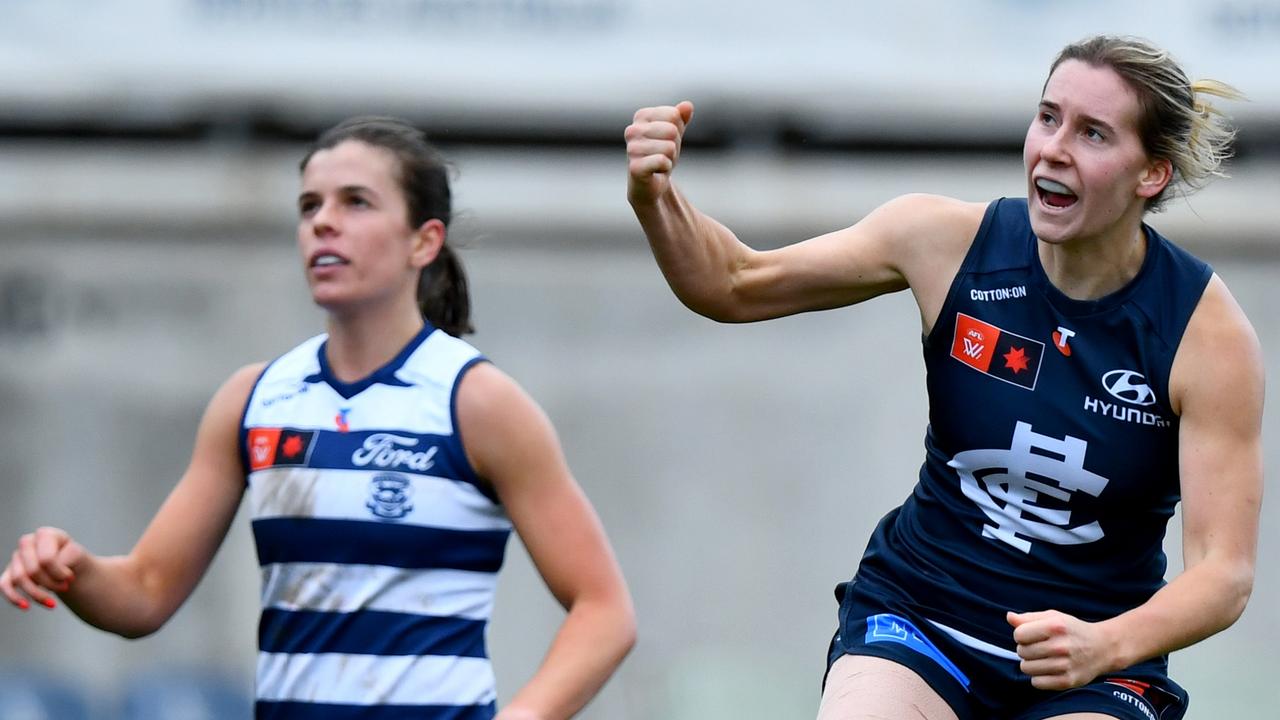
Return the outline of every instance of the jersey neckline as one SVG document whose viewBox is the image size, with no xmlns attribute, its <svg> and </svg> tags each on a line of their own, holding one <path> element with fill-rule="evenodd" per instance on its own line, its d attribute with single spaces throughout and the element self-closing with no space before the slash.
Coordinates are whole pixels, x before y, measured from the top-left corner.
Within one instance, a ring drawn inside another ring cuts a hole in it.
<svg viewBox="0 0 1280 720">
<path fill-rule="evenodd" d="M 398 354 L 385 364 L 362 379 L 349 383 L 339 380 L 333 372 L 326 356 L 328 337 L 320 344 L 317 352 L 319 368 L 318 372 L 304 379 L 309 383 L 326 383 L 344 399 L 352 398 L 375 384 L 380 384 L 397 387 L 409 387 L 409 384 L 397 377 L 396 373 L 402 368 L 409 358 L 436 329 L 430 322 L 424 321 L 424 326 L 405 346 Z"/>
<path fill-rule="evenodd" d="M 1089 300 L 1079 300 L 1071 298 L 1056 287 L 1048 277 L 1043 267 L 1038 251 L 1039 240 L 1033 232 L 1028 232 L 1028 250 L 1030 257 L 1029 261 L 1034 276 L 1048 302 L 1057 310 L 1067 316 L 1080 317 L 1111 310 L 1121 305 L 1132 297 L 1148 276 L 1152 274 L 1155 263 L 1160 250 L 1161 236 L 1144 222 L 1141 226 L 1146 242 L 1145 254 L 1141 267 L 1135 276 L 1119 289 L 1102 297 Z"/>
</svg>

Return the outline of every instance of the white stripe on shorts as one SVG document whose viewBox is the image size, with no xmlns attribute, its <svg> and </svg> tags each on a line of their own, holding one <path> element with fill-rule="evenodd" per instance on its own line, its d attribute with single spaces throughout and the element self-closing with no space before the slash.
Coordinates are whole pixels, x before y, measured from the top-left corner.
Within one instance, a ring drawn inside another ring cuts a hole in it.
<svg viewBox="0 0 1280 720">
<path fill-rule="evenodd" d="M 1016 653 L 968 635 L 948 626 L 926 618 L 930 624 L 948 635 L 956 641 L 965 646 L 1001 658 L 1018 662 L 1022 659 Z"/>
</svg>

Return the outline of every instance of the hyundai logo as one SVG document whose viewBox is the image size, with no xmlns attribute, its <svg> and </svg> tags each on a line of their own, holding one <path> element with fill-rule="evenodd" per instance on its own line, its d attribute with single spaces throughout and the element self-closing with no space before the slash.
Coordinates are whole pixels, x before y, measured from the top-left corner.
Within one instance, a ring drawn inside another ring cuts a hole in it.
<svg viewBox="0 0 1280 720">
<path fill-rule="evenodd" d="M 1129 403 L 1141 406 L 1148 406 L 1154 404 L 1156 400 L 1153 390 L 1146 384 L 1145 377 L 1140 373 L 1130 370 L 1117 369 L 1105 373 L 1102 378 L 1103 387 L 1114 397 Z"/>
</svg>

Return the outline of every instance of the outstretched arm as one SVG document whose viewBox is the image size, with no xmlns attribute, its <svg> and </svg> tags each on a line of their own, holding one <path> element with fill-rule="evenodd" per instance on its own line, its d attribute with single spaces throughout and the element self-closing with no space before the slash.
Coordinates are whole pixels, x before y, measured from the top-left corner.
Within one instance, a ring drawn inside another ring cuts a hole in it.
<svg viewBox="0 0 1280 720">
<path fill-rule="evenodd" d="M 498 716 L 504 720 L 552 720 L 572 717 L 595 695 L 631 648 L 635 637 L 634 614 L 628 590 L 600 523 L 590 503 L 571 475 L 550 422 L 540 409 L 509 377 L 487 363 L 468 370 L 458 391 L 458 420 L 466 451 L 478 473 L 492 483 L 547 586 L 568 613 L 540 667 Z"/>
<path fill-rule="evenodd" d="M 1024 668 L 1038 688 L 1061 689 L 1085 684 L 1098 675 L 1189 646 L 1230 626 L 1241 615 L 1252 589 L 1263 481 L 1261 433 L 1264 375 L 1260 348 L 1252 327 L 1220 279 L 1215 275 L 1196 309 L 1177 352 L 1170 380 L 1171 401 L 1180 415 L 1179 456 L 1182 501 L 1184 571 L 1139 607 L 1107 621 L 1087 623 L 1055 611 L 1010 615 Z"/>
<path fill-rule="evenodd" d="M 930 324 L 980 222 L 984 206 L 936 196 L 910 195 L 888 202 L 851 227 L 771 251 L 757 251 L 742 243 L 727 227 L 696 209 L 670 179 L 679 159 L 685 130 L 693 116 L 693 104 L 686 101 L 676 105 L 638 109 L 625 134 L 629 164 L 628 198 L 662 272 L 676 296 L 692 310 L 720 322 L 747 322 L 848 305 L 910 287 L 916 295 L 926 327 Z"/>
<path fill-rule="evenodd" d="M 104 557 L 91 554 L 61 529 L 45 527 L 23 536 L 0 580 L 0 594 L 24 611 L 32 601 L 54 608 L 54 592 L 84 621 L 96 627 L 128 637 L 142 637 L 160 628 L 187 598 L 207 568 L 222 541 L 237 509 L 244 485 L 237 440 L 241 413 L 262 366 L 244 367 L 223 384 L 211 400 L 200 423 L 189 466 L 129 555 Z"/>
</svg>

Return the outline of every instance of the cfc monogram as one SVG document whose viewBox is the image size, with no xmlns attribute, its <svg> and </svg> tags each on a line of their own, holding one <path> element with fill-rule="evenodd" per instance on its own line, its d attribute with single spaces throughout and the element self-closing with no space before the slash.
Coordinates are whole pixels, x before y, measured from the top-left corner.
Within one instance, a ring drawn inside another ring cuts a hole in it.
<svg viewBox="0 0 1280 720">
<path fill-rule="evenodd" d="M 1017 422 L 1009 449 L 982 449 L 959 452 L 948 464 L 960 474 L 962 492 L 978 506 L 992 523 L 983 526 L 982 533 L 984 537 L 1000 540 L 1026 553 L 1030 552 L 1033 539 L 1062 546 L 1095 542 L 1105 535 L 1097 521 L 1072 526 L 1070 510 L 1044 507 L 1036 502 L 1042 495 L 1068 505 L 1073 492 L 1083 492 L 1097 498 L 1108 484 L 1108 479 L 1084 469 L 1083 464 L 1088 442 L 1068 435 L 1061 440 L 1034 432 L 1029 423 Z"/>
</svg>

